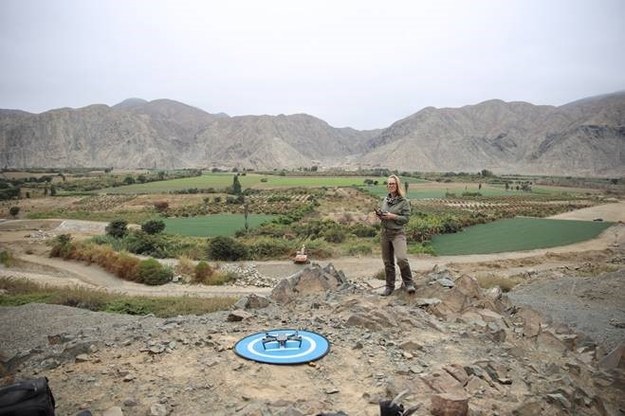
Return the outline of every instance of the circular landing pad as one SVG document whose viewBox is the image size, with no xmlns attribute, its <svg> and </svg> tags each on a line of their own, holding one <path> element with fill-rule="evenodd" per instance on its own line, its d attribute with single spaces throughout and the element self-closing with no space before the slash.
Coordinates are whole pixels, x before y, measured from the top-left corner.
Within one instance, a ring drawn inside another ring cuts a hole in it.
<svg viewBox="0 0 625 416">
<path fill-rule="evenodd" d="M 260 332 L 247 336 L 236 343 L 234 347 L 235 354 L 247 359 L 263 363 L 290 365 L 311 362 L 323 357 L 329 352 L 330 345 L 328 340 L 323 336 L 317 333 L 303 330 L 285 329 L 272 329 L 272 330 Z"/>
</svg>

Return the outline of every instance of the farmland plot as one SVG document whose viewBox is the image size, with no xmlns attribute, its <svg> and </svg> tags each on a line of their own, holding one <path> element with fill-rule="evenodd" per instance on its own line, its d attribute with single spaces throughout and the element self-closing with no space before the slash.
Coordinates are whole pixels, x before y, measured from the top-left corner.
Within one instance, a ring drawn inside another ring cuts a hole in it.
<svg viewBox="0 0 625 416">
<path fill-rule="evenodd" d="M 497 253 L 501 252 L 520 251 L 569 245 L 594 238 L 613 224 L 609 222 L 579 221 L 569 220 L 570 221 L 539 218 L 519 218 L 501 220 L 496 222 L 469 227 L 460 233 L 435 236 L 432 240 L 432 246 L 437 255 L 451 255 Z"/>
<path fill-rule="evenodd" d="M 245 218 L 241 215 L 234 215 L 225 214 L 221 215 L 200 216 L 189 218 L 167 218 L 163 220 L 166 226 L 165 233 L 199 237 L 232 236 L 238 231 L 245 229 Z M 253 228 L 274 218 L 272 215 L 257 215 L 253 214 L 248 216 L 248 227 Z"/>
</svg>

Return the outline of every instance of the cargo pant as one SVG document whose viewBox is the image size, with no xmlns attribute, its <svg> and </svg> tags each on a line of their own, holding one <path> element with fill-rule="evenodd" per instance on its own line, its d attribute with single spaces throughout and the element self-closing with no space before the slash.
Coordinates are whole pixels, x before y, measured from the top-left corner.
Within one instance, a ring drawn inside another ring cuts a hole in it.
<svg viewBox="0 0 625 416">
<path fill-rule="evenodd" d="M 382 257 L 384 264 L 386 287 L 394 289 L 396 277 L 395 262 L 396 258 L 404 286 L 413 285 L 412 275 L 409 263 L 407 257 L 407 244 L 405 235 L 403 231 L 399 231 L 393 232 L 382 229 L 380 237 L 381 241 L 381 245 Z"/>
</svg>

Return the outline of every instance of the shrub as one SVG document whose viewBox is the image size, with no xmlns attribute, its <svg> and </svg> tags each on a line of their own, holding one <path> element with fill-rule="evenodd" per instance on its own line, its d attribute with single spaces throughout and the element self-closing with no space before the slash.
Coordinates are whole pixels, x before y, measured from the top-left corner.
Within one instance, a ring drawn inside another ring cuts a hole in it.
<svg viewBox="0 0 625 416">
<path fill-rule="evenodd" d="M 330 229 L 325 231 L 323 235 L 325 241 L 338 244 L 344 242 L 346 238 L 346 234 L 344 230 L 337 228 L 333 228 L 335 229 Z"/>
<path fill-rule="evenodd" d="M 127 253 L 121 252 L 123 253 L 116 253 L 116 255 L 108 257 L 109 261 L 108 266 L 105 267 L 122 279 L 131 281 L 142 282 L 139 268 L 141 260 Z M 152 260 L 156 262 L 153 258 Z"/>
<path fill-rule="evenodd" d="M 141 230 L 150 235 L 157 234 L 161 232 L 165 229 L 165 223 L 161 220 L 149 220 L 142 224 L 141 229 Z"/>
<path fill-rule="evenodd" d="M 178 257 L 180 256 L 189 258 L 189 259 L 198 261 L 206 258 L 206 247 L 205 243 L 197 239 L 186 241 L 176 243 L 171 249 L 171 257 Z"/>
<path fill-rule="evenodd" d="M 166 201 L 155 201 L 153 204 L 154 207 L 156 211 L 160 213 L 164 213 L 169 207 L 169 203 Z"/>
<path fill-rule="evenodd" d="M 116 238 L 121 238 L 126 235 L 128 231 L 127 226 L 128 224 L 126 220 L 120 219 L 116 219 L 111 222 L 107 225 L 105 230 L 107 235 L 112 236 Z"/>
<path fill-rule="evenodd" d="M 79 287 L 75 287 L 68 290 L 59 291 L 55 296 L 54 304 L 55 303 L 73 307 L 85 309 L 93 311 L 99 311 L 105 306 L 107 297 L 108 296 L 104 290 L 94 290 L 90 288 Z"/>
<path fill-rule="evenodd" d="M 215 271 L 207 262 L 201 260 L 195 267 L 193 278 L 193 283 L 199 283 L 208 284 Z"/>
<path fill-rule="evenodd" d="M 227 196 L 226 199 L 226 203 L 229 204 L 235 204 L 237 205 L 245 203 L 244 196 L 245 195 L 239 194 L 236 196 Z"/>
<path fill-rule="evenodd" d="M 431 245 L 426 242 L 418 244 L 409 244 L 408 247 L 408 253 L 411 254 L 426 254 L 435 255 L 435 254 L 434 250 Z"/>
<path fill-rule="evenodd" d="M 194 278 L 196 265 L 194 263 L 189 257 L 185 256 L 180 256 L 174 268 L 175 273 L 183 277 L 185 281 L 192 281 Z"/>
<path fill-rule="evenodd" d="M 292 250 L 290 242 L 281 239 L 265 238 L 261 238 L 250 244 L 248 250 L 250 259 L 260 260 L 283 257 L 289 254 Z"/>
<path fill-rule="evenodd" d="M 51 257 L 56 257 L 69 258 L 71 254 L 74 249 L 72 242 L 71 243 L 72 238 L 71 234 L 61 234 L 54 238 L 52 248 L 49 255 Z"/>
<path fill-rule="evenodd" d="M 12 206 L 11 208 L 10 206 L 9 212 L 12 217 L 16 218 L 19 213 L 20 209 L 20 207 L 18 206 Z"/>
<path fill-rule="evenodd" d="M 222 285 L 229 282 L 237 280 L 237 275 L 231 271 L 216 271 L 204 284 L 211 285 Z"/>
<path fill-rule="evenodd" d="M 380 269 L 374 274 L 373 278 L 377 280 L 380 280 L 385 281 L 386 279 L 385 271 L 384 269 Z"/>
<path fill-rule="evenodd" d="M 148 259 L 139 262 L 138 269 L 139 282 L 149 285 L 162 285 L 172 280 L 173 272 L 169 267 L 163 267 L 156 259 Z"/>
<path fill-rule="evenodd" d="M 444 216 L 441 226 L 441 232 L 444 233 L 454 233 L 458 232 L 462 230 L 462 226 L 457 218 L 456 218 L 452 216 L 446 216 L 445 218 Z"/>
<path fill-rule="evenodd" d="M 112 236 L 104 234 L 105 235 L 97 235 L 92 237 L 89 241 L 95 244 L 100 245 L 104 245 L 109 246 L 116 251 L 120 251 L 125 249 L 126 245 L 125 246 L 124 240 L 112 237 Z"/>
<path fill-rule="evenodd" d="M 349 246 L 347 252 L 348 255 L 367 255 L 372 253 L 372 248 L 370 244 L 362 243 L 358 243 L 360 244 L 354 244 Z"/>
<path fill-rule="evenodd" d="M 1 252 L 0 253 L 0 264 L 1 264 L 8 268 L 12 266 L 14 261 L 14 259 L 11 253 L 5 250 Z"/>
<path fill-rule="evenodd" d="M 231 237 L 222 236 L 218 236 L 210 240 L 208 247 L 208 257 L 215 260 L 230 261 L 235 261 L 244 259 L 248 257 L 248 251 L 246 246 Z"/>
<path fill-rule="evenodd" d="M 336 252 L 336 248 L 331 246 L 326 242 L 322 240 L 313 240 L 306 243 L 306 250 L 310 259 L 320 259 L 331 258 Z"/>
<path fill-rule="evenodd" d="M 358 237 L 363 238 L 374 237 L 379 233 L 375 226 L 363 224 L 355 224 L 350 227 L 353 234 Z"/>
<path fill-rule="evenodd" d="M 124 314 L 133 315 L 147 315 L 151 310 L 146 303 L 146 301 L 142 302 L 138 301 L 130 301 L 126 299 L 116 299 L 109 302 L 106 306 L 106 311 L 108 312 Z"/>
<path fill-rule="evenodd" d="M 253 231 L 255 235 L 273 237 L 282 238 L 286 237 L 290 235 L 294 238 L 293 232 L 291 227 L 285 225 L 273 223 L 264 223 Z"/>
<path fill-rule="evenodd" d="M 131 233 L 126 237 L 124 242 L 127 250 L 132 253 L 139 254 L 161 258 L 167 257 L 167 242 L 159 235 L 151 235 L 142 231 L 136 231 Z"/>
<path fill-rule="evenodd" d="M 88 263 L 88 264 L 96 262 L 95 263 L 99 264 L 97 260 L 101 259 L 101 252 L 105 251 L 111 251 L 106 248 L 95 244 L 81 244 L 78 254 L 80 259 Z"/>
</svg>

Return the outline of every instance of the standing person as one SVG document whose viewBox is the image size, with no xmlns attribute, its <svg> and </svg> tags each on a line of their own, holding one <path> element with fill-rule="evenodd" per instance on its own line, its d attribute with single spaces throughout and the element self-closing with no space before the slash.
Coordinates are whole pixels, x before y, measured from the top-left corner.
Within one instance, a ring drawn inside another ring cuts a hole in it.
<svg viewBox="0 0 625 416">
<path fill-rule="evenodd" d="M 410 201 L 405 198 L 404 190 L 400 183 L 400 179 L 395 175 L 390 175 L 387 180 L 388 194 L 383 200 L 379 209 L 376 209 L 376 213 L 381 222 L 381 233 L 380 237 L 386 282 L 386 287 L 383 296 L 388 296 L 394 291 L 396 274 L 395 265 L 395 258 L 396 258 L 405 290 L 411 294 L 415 293 L 415 289 L 413 281 L 410 266 L 407 257 L 407 244 L 404 229 L 404 225 L 408 223 L 411 211 Z"/>
</svg>

